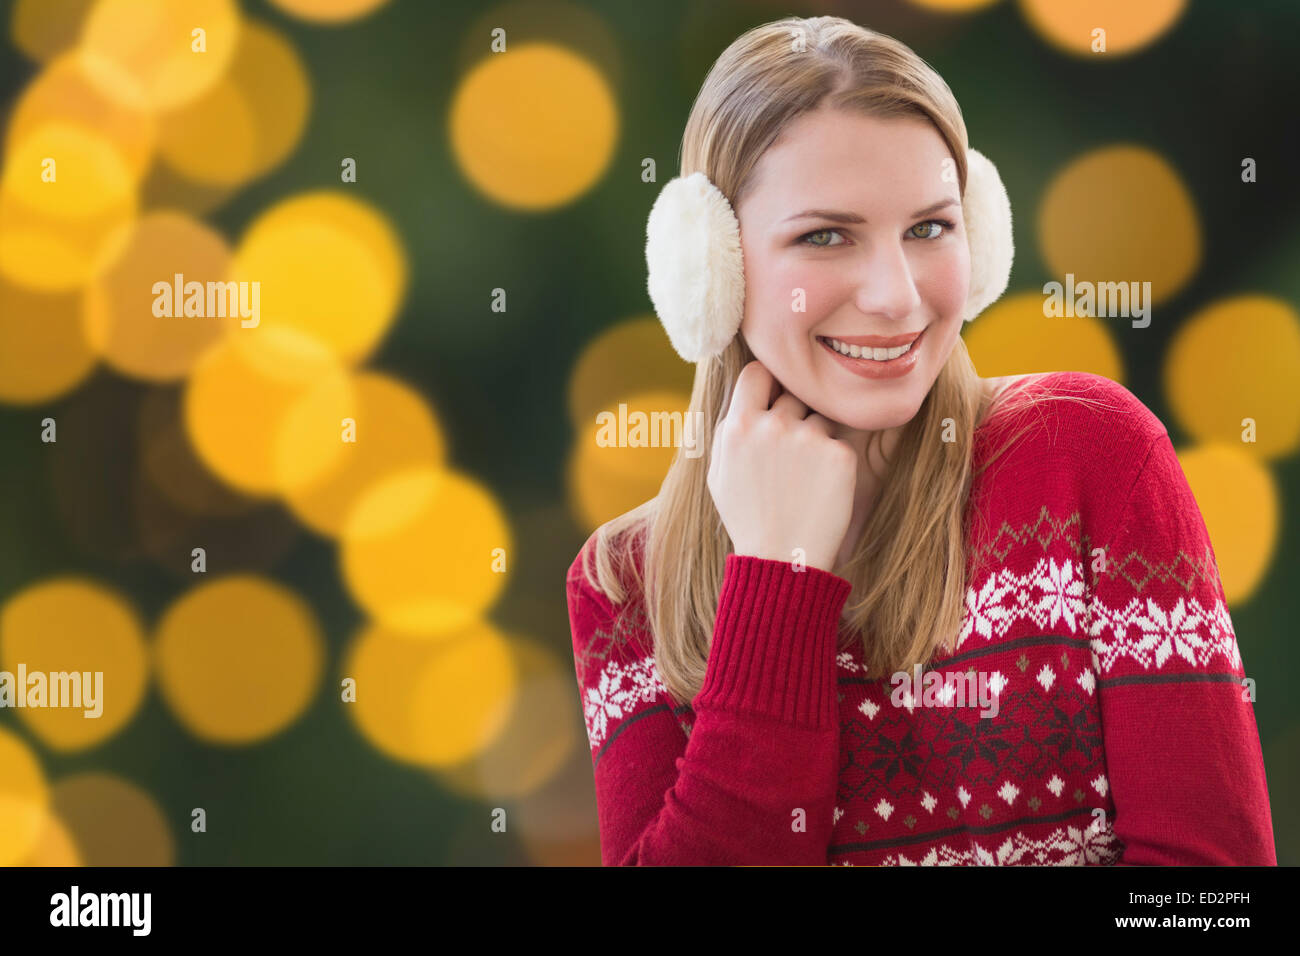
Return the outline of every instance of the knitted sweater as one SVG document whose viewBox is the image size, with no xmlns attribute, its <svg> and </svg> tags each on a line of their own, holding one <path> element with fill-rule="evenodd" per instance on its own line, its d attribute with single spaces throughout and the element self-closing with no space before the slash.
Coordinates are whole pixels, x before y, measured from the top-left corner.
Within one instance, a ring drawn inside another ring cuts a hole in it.
<svg viewBox="0 0 1300 956">
<path fill-rule="evenodd" d="M 968 509 L 968 578 L 963 619 L 954 653 L 939 652 L 919 684 L 865 677 L 860 644 L 847 642 L 841 616 L 852 585 L 830 571 L 728 554 L 702 688 L 691 703 L 672 700 L 655 666 L 653 642 L 639 591 L 616 608 L 581 573 L 594 534 L 569 568 L 567 588 L 576 672 L 592 758 L 604 864 L 945 865 L 1276 865 L 1271 814 L 1253 705 L 1207 530 L 1165 429 L 1154 415 L 1120 384 L 1085 373 L 1052 373 L 1023 387 L 1065 390 L 1104 402 L 1104 410 L 1055 400 L 1013 424 L 1036 423 L 972 483 Z M 1008 416 L 994 416 L 977 430 L 973 455 L 977 465 L 1010 434 Z"/>
</svg>

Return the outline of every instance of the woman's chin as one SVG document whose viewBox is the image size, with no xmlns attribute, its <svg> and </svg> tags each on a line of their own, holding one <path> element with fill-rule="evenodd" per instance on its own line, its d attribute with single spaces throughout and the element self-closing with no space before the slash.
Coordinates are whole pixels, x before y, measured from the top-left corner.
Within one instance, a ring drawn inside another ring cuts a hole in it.
<svg viewBox="0 0 1300 956">
<path fill-rule="evenodd" d="M 826 411 L 821 413 L 826 417 L 854 430 L 870 432 L 896 428 L 905 424 L 913 419 L 920 409 L 920 402 L 912 400 L 911 396 L 899 396 L 894 401 L 890 401 L 886 404 L 876 403 L 875 408 L 863 409 L 859 403 L 847 407 L 842 400 L 827 403 Z"/>
</svg>

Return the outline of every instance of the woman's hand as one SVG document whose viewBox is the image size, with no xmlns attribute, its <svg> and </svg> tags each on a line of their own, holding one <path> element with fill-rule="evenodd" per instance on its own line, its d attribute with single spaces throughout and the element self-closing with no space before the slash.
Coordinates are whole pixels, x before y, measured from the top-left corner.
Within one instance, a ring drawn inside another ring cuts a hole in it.
<svg viewBox="0 0 1300 956">
<path fill-rule="evenodd" d="M 857 454 L 850 445 L 832 437 L 832 423 L 785 390 L 758 360 L 750 362 L 739 374 L 727 413 L 714 434 L 707 484 L 737 554 L 790 562 L 797 547 L 803 549 L 805 565 L 832 571 L 852 516 L 857 477 Z"/>
</svg>

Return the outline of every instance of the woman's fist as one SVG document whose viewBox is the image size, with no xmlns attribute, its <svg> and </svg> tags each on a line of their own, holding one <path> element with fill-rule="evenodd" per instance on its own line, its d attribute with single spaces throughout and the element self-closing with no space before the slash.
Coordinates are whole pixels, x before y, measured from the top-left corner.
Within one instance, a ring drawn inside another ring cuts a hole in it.
<svg viewBox="0 0 1300 956">
<path fill-rule="evenodd" d="M 737 554 L 790 562 L 802 548 L 806 565 L 832 571 L 852 517 L 857 478 L 857 454 L 849 444 L 832 437 L 832 423 L 784 390 L 765 367 L 755 359 L 740 371 L 728 409 L 713 438 L 707 484 Z"/>
</svg>

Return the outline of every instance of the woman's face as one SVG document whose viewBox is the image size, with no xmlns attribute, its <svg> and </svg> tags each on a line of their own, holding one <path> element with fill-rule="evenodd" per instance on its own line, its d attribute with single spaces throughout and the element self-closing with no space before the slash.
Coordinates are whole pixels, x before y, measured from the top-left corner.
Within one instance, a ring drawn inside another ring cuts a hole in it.
<svg viewBox="0 0 1300 956">
<path fill-rule="evenodd" d="M 737 209 L 746 274 L 742 334 L 754 355 L 784 387 L 813 410 L 850 428 L 872 431 L 900 426 L 914 417 L 956 343 L 969 284 L 969 254 L 954 161 L 944 141 L 930 122 L 917 118 L 884 119 L 825 108 L 799 116 L 759 160 L 753 182 Z M 841 356 L 830 348 L 827 338 L 858 346 L 915 344 L 896 361 Z"/>
</svg>

